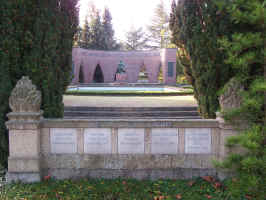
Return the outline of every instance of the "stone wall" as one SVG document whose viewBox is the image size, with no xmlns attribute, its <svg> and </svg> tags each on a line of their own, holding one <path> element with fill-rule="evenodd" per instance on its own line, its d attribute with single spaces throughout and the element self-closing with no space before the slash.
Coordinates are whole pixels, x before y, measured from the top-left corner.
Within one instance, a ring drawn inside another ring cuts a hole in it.
<svg viewBox="0 0 266 200">
<path fill-rule="evenodd" d="M 73 84 L 78 84 L 80 80 L 78 80 L 80 69 L 82 63 L 85 79 L 85 83 L 93 83 L 93 76 L 97 65 L 100 64 L 103 74 L 105 83 L 110 83 L 114 82 L 114 79 L 117 68 L 120 61 L 123 61 L 126 67 L 126 72 L 128 79 L 127 81 L 130 83 L 136 83 L 138 80 L 139 73 L 142 66 L 145 65 L 147 70 L 148 75 L 149 83 L 158 83 L 158 77 L 160 69 L 162 65 L 164 84 L 168 84 L 172 85 L 176 84 L 176 49 L 167 49 L 147 51 L 104 51 L 88 50 L 80 48 L 73 48 L 72 54 L 72 58 L 74 66 L 74 75 Z M 167 69 L 168 62 L 174 62 L 174 72 L 173 76 L 169 77 L 167 73 L 168 67 Z"/>
<path fill-rule="evenodd" d="M 9 120 L 6 124 L 9 130 L 10 153 L 8 167 L 8 181 L 15 181 L 32 182 L 39 181 L 45 176 L 50 175 L 57 179 L 89 177 L 96 178 L 114 178 L 118 177 L 144 179 L 156 179 L 163 178 L 174 179 L 210 175 L 215 176 L 220 174 L 212 165 L 212 159 L 221 160 L 227 155 L 227 150 L 224 145 L 226 138 L 237 133 L 221 119 L 209 120 L 153 119 L 60 119 L 42 119 L 40 108 L 40 94 L 27 78 L 23 77 L 14 90 L 10 98 L 10 106 L 14 111 L 8 114 Z"/>
</svg>

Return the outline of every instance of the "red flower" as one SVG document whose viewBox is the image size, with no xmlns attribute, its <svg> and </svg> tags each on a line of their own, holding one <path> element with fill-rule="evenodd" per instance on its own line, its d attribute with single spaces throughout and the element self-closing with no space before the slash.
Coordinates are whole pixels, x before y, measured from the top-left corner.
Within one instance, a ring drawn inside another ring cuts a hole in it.
<svg viewBox="0 0 266 200">
<path fill-rule="evenodd" d="M 211 199 L 213 197 L 210 195 L 204 195 L 208 198 L 206 199 Z"/>
<path fill-rule="evenodd" d="M 176 199 L 182 199 L 182 196 L 179 194 L 177 194 L 176 197 Z"/>
</svg>

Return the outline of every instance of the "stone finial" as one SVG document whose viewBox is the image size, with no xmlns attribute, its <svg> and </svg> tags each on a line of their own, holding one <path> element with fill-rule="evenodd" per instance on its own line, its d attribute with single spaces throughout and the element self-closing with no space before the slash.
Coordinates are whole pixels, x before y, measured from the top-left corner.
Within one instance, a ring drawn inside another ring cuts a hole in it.
<svg viewBox="0 0 266 200">
<path fill-rule="evenodd" d="M 238 108 L 240 107 L 242 103 L 242 99 L 241 92 L 245 90 L 244 89 L 243 85 L 241 85 L 239 81 L 234 78 L 233 78 L 226 84 L 224 93 L 219 97 L 219 101 L 221 108 L 221 112 L 226 111 L 234 108 Z"/>
<path fill-rule="evenodd" d="M 41 100 L 41 92 L 37 90 L 35 85 L 33 85 L 31 80 L 27 76 L 23 76 L 18 82 L 16 86 L 12 91 L 11 95 L 9 99 L 9 105 L 13 112 L 40 112 Z"/>
</svg>

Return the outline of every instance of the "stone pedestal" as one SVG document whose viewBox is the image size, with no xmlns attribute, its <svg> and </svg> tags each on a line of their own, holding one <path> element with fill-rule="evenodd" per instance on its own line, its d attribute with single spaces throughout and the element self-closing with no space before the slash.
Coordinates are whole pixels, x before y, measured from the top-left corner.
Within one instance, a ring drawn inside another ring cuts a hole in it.
<svg viewBox="0 0 266 200">
<path fill-rule="evenodd" d="M 220 135 L 220 142 L 221 140 L 220 146 L 220 150 L 219 157 L 221 161 L 227 156 L 230 150 L 225 146 L 228 137 L 237 135 L 238 133 L 229 123 L 225 122 L 221 114 L 222 113 L 216 113 L 217 117 L 216 119 L 219 121 Z"/>
<path fill-rule="evenodd" d="M 116 76 L 116 82 L 127 82 L 128 78 L 127 80 L 127 74 L 125 73 L 117 73 Z"/>
<path fill-rule="evenodd" d="M 230 152 L 241 153 L 242 150 L 239 148 L 230 149 L 227 147 L 226 146 L 227 139 L 232 136 L 237 136 L 235 135 L 239 134 L 239 130 L 236 130 L 236 128 L 232 126 L 232 125 L 225 121 L 221 113 L 216 113 L 217 118 L 215 118 L 219 121 L 220 135 L 219 161 L 224 161 L 224 159 L 228 156 Z M 222 180 L 232 175 L 232 172 L 227 170 L 221 170 L 220 168 L 218 175 L 218 177 Z"/>
<path fill-rule="evenodd" d="M 42 115 L 42 111 L 40 110 L 41 96 L 40 92 L 36 90 L 36 88 L 27 77 L 23 77 L 18 83 L 12 92 L 9 101 L 10 106 L 13 112 L 9 113 L 8 116 L 9 120 L 6 124 L 9 131 L 9 148 L 8 169 L 8 173 L 7 178 L 9 182 L 15 181 L 30 182 L 37 182 L 41 180 L 40 171 L 40 122 Z"/>
</svg>

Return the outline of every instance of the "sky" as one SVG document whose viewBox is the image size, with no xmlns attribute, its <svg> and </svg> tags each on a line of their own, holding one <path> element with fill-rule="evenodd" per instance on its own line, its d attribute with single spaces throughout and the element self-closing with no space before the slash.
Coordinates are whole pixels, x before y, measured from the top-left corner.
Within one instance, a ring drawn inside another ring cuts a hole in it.
<svg viewBox="0 0 266 200">
<path fill-rule="evenodd" d="M 80 0 L 80 22 L 84 21 L 84 18 L 86 14 L 88 5 L 89 2 L 93 2 L 97 8 L 103 11 L 104 7 L 107 6 L 112 14 L 112 21 L 113 27 L 115 31 L 115 37 L 119 40 L 124 40 L 126 31 L 129 31 L 131 26 L 133 26 L 136 28 L 142 27 L 144 28 L 150 23 L 151 19 L 154 14 L 154 10 L 156 6 L 160 3 L 160 0 Z M 166 8 L 170 13 L 170 9 L 172 0 L 163 0 L 165 3 Z"/>
</svg>

